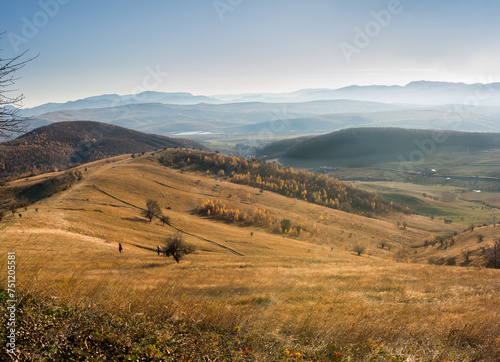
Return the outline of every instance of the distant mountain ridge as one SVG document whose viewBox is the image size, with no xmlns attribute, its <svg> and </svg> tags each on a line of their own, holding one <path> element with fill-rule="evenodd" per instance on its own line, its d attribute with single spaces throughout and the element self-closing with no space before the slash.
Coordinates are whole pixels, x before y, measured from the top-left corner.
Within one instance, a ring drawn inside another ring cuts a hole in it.
<svg viewBox="0 0 500 362">
<path fill-rule="evenodd" d="M 61 170 L 78 164 L 115 156 L 122 154 L 146 152 L 168 147 L 180 147 L 202 149 L 207 148 L 193 141 L 143 133 L 125 128 L 103 123 L 87 121 L 76 121 L 72 122 L 60 122 L 38 128 L 14 140 L 0 143 L 0 177 L 12 176 L 17 177 L 48 172 L 57 169 Z"/>
<path fill-rule="evenodd" d="M 348 100 L 327 100 L 296 103 L 274 103 L 252 102 L 217 104 L 176 105 L 157 103 L 145 103 L 131 104 L 108 108 L 93 108 L 53 112 L 35 117 L 29 121 L 31 129 L 57 122 L 69 121 L 88 120 L 112 124 L 143 132 L 173 136 L 186 133 L 188 138 L 201 141 L 205 140 L 208 136 L 197 136 L 196 133 L 217 134 L 224 138 L 236 135 L 241 139 L 259 138 L 262 134 L 271 135 L 275 139 L 324 134 L 338 130 L 355 127 L 395 127 L 417 129 L 451 129 L 462 131 L 500 132 L 500 106 L 494 107 L 479 106 L 470 111 L 458 105 L 454 106 L 449 105 L 428 107 L 418 106 L 406 106 L 375 102 Z"/>
<path fill-rule="evenodd" d="M 473 84 L 427 81 L 413 81 L 404 86 L 394 85 L 369 85 L 365 86 L 353 85 L 336 89 L 304 89 L 288 93 L 270 94 L 251 94 L 212 96 L 216 98 L 234 102 L 239 101 L 284 102 L 305 102 L 309 101 L 342 99 L 391 103 L 422 105 L 469 104 L 474 99 L 483 106 L 497 106 L 500 102 L 500 83 L 477 83 Z"/>
<path fill-rule="evenodd" d="M 130 104 L 149 103 L 159 103 L 177 105 L 193 105 L 202 103 L 213 104 L 250 102 L 281 103 L 291 103 L 330 100 L 352 100 L 391 103 L 432 105 L 455 104 L 463 104 L 472 98 L 476 98 L 484 106 L 497 106 L 500 102 L 500 83 L 477 83 L 473 84 L 427 81 L 413 81 L 404 86 L 394 85 L 373 85 L 365 86 L 353 85 L 336 89 L 306 89 L 285 93 L 261 93 L 206 96 L 202 95 L 195 95 L 185 92 L 166 92 L 146 91 L 136 94 L 125 95 L 111 94 L 100 95 L 63 103 L 47 103 L 36 107 L 23 109 L 22 113 L 27 116 L 37 116 L 45 113 L 72 110 L 113 107 Z"/>
<path fill-rule="evenodd" d="M 357 111 L 358 113 L 400 110 L 400 107 L 381 103 L 343 100 L 332 100 L 328 101 L 316 101 L 300 103 L 268 103 L 256 102 L 216 104 L 177 105 L 157 103 L 147 103 L 124 105 L 115 107 L 61 111 L 48 113 L 35 117 L 31 122 L 35 127 L 55 122 L 81 120 L 86 119 L 113 124 L 141 131 L 162 134 L 192 131 L 215 131 L 220 132 L 229 127 L 245 126 L 265 121 L 268 122 L 281 119 L 291 119 L 337 112 L 340 113 Z"/>
<path fill-rule="evenodd" d="M 134 95 L 128 95 L 108 94 L 89 97 L 73 101 L 69 101 L 64 103 L 48 103 L 35 107 L 21 110 L 22 114 L 26 116 L 35 116 L 51 112 L 70 110 L 90 109 L 114 107 L 130 104 L 151 103 L 177 104 L 182 105 L 187 105 L 203 103 L 215 104 L 222 103 L 220 100 L 204 96 L 196 96 L 189 93 L 182 92 L 170 93 L 149 91 L 145 91 Z"/>
<path fill-rule="evenodd" d="M 57 122 L 89 120 L 116 125 L 143 132 L 172 136 L 180 135 L 201 142 L 211 142 L 217 139 L 237 138 L 243 147 L 286 138 L 323 134 L 352 127 L 396 127 L 412 129 L 450 129 L 460 131 L 500 132 L 500 83 L 473 84 L 419 81 L 402 86 L 395 85 L 353 86 L 336 89 L 306 89 L 288 93 L 272 94 L 225 95 L 209 97 L 182 92 L 172 93 L 146 91 L 136 95 L 100 95 L 62 104 L 55 103 L 22 110 L 22 114 L 33 116 L 28 125 L 28 130 Z"/>
</svg>

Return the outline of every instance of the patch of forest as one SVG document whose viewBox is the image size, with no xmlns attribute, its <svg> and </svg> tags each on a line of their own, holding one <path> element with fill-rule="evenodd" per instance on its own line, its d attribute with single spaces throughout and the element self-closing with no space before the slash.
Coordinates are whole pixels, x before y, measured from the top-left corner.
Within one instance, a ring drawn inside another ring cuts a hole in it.
<svg viewBox="0 0 500 362">
<path fill-rule="evenodd" d="M 296 170 L 291 167 L 285 167 L 260 161 L 256 159 L 249 160 L 242 158 L 222 155 L 215 153 L 199 152 L 187 150 L 172 150 L 160 156 L 160 161 L 164 166 L 181 168 L 187 167 L 211 174 L 216 174 L 221 177 L 228 177 L 232 182 L 256 187 L 281 194 L 285 196 L 303 200 L 320 205 L 348 212 L 371 216 L 375 214 L 384 214 L 392 211 L 410 213 L 409 209 L 381 198 L 375 193 L 360 189 L 351 184 L 323 175 L 302 170 Z"/>
</svg>

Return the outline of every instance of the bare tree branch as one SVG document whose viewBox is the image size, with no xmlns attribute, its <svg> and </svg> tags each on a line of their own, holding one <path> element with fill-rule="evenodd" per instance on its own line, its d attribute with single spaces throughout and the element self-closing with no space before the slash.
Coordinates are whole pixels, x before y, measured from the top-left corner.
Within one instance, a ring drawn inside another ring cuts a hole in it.
<svg viewBox="0 0 500 362">
<path fill-rule="evenodd" d="M 37 57 L 37 56 L 27 60 L 22 60 L 27 51 L 26 51 L 21 54 L 12 58 L 0 58 L 0 138 L 11 138 L 12 134 L 21 133 L 26 131 L 27 122 L 30 118 L 24 117 L 20 114 L 19 108 L 23 106 L 22 102 L 24 98 L 23 94 L 11 96 L 10 93 L 17 92 L 17 90 L 11 88 L 19 78 L 14 76 L 16 72 L 24 67 L 29 62 Z M 2 34 L 0 32 L 0 40 Z"/>
</svg>

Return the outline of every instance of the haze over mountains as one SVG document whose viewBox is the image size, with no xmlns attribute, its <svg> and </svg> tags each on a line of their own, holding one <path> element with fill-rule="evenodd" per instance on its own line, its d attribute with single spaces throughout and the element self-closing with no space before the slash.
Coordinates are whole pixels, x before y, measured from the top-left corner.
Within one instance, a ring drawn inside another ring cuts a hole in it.
<svg viewBox="0 0 500 362">
<path fill-rule="evenodd" d="M 88 120 L 112 124 L 140 131 L 166 135 L 179 135 L 201 141 L 209 135 L 213 138 L 228 137 L 274 140 L 305 135 L 316 135 L 352 127 L 394 127 L 467 131 L 500 132 L 500 83 L 469 84 L 419 81 L 403 86 L 353 86 L 337 89 L 309 89 L 279 94 L 253 94 L 210 96 L 194 95 L 187 93 L 144 92 L 136 95 L 102 95 L 64 103 L 50 103 L 21 111 L 24 115 L 32 117 L 30 129 L 61 121 Z"/>
<path fill-rule="evenodd" d="M 91 120 L 113 124 L 145 132 L 151 132 L 162 134 L 196 131 L 213 132 L 241 132 L 238 128 L 259 123 L 285 119 L 293 119 L 335 113 L 341 113 L 356 112 L 360 113 L 399 110 L 399 107 L 381 103 L 344 100 L 332 100 L 328 101 L 317 101 L 301 103 L 280 103 L 272 104 L 259 102 L 235 103 L 216 105 L 207 104 L 187 105 L 175 105 L 156 103 L 133 104 L 109 108 L 84 109 L 54 112 L 37 116 L 32 122 L 32 126 L 39 126 L 53 122 L 83 120 Z"/>
<path fill-rule="evenodd" d="M 339 99 L 365 100 L 388 103 L 419 104 L 428 105 L 451 104 L 461 104 L 472 96 L 478 98 L 482 105 L 498 105 L 500 94 L 500 83 L 489 83 L 485 84 L 479 83 L 473 84 L 426 81 L 413 81 L 404 86 L 394 85 L 390 86 L 384 85 L 378 85 L 362 86 L 354 85 L 337 89 L 304 89 L 289 93 L 275 94 L 245 94 L 237 96 L 214 96 L 215 98 L 236 101 L 288 102 L 303 102 L 316 100 Z"/>
<path fill-rule="evenodd" d="M 195 96 L 189 93 L 177 92 L 179 93 L 167 93 L 150 91 L 146 91 L 141 93 L 132 95 L 125 95 L 109 94 L 90 97 L 73 101 L 69 101 L 64 103 L 48 103 L 35 107 L 27 109 L 23 109 L 23 114 L 27 116 L 34 116 L 46 113 L 66 110 L 89 109 L 115 107 L 128 104 L 147 103 L 182 104 L 215 103 L 223 103 L 216 99 L 204 96 Z"/>
<path fill-rule="evenodd" d="M 360 86 L 354 85 L 337 89 L 304 89 L 287 93 L 266 93 L 205 96 L 182 92 L 171 93 L 148 91 L 136 94 L 125 95 L 109 94 L 90 97 L 64 103 L 48 103 L 36 107 L 24 109 L 23 113 L 28 116 L 34 116 L 46 113 L 67 110 L 114 107 L 127 104 L 148 103 L 161 103 L 166 104 L 189 105 L 202 103 L 213 104 L 251 102 L 280 103 L 289 103 L 306 102 L 322 100 L 347 99 L 353 100 L 421 105 L 463 104 L 465 102 L 471 103 L 471 98 L 475 97 L 482 106 L 496 106 L 500 97 L 500 83 L 474 84 L 422 81 L 416 81 L 403 86 L 395 85 L 391 86 L 383 85 Z"/>
<path fill-rule="evenodd" d="M 474 132 L 500 132 L 500 84 L 474 84 L 431 82 L 412 82 L 405 86 L 354 86 L 333 90 L 312 89 L 280 94 L 261 94 L 205 97 L 184 93 L 143 92 L 137 95 L 102 95 L 65 103 L 50 103 L 30 109 L 23 109 L 22 114 L 31 116 L 29 129 L 37 131 L 1 145 L 4 169 L 8 174 L 32 172 L 34 166 L 44 171 L 50 170 L 49 165 L 65 168 L 81 145 L 88 143 L 88 136 L 97 125 L 100 130 L 107 124 L 113 126 L 108 141 L 91 148 L 101 156 L 88 155 L 77 163 L 124 153 L 141 152 L 174 145 L 201 148 L 201 144 L 183 140 L 159 139 L 157 135 L 181 137 L 200 142 L 206 146 L 232 155 L 279 157 L 288 162 L 305 158 L 319 160 L 326 157 L 337 160 L 347 158 L 346 153 L 365 160 L 375 156 L 374 162 L 396 162 L 385 157 L 392 154 L 406 154 L 416 148 L 411 140 L 420 135 L 412 131 L 408 133 L 399 131 L 383 132 L 368 130 L 347 145 L 345 133 L 329 133 L 356 128 L 376 128 L 439 129 Z M 20 168 L 12 154 L 25 155 L 27 159 L 35 158 Z M 48 162 L 40 162 L 40 149 L 49 150 Z M 65 151 L 56 156 L 53 151 L 60 148 L 60 142 L 64 143 Z M 285 143 L 272 144 L 260 151 L 261 147 L 272 142 L 288 139 Z M 377 140 L 374 150 L 369 149 L 370 139 Z M 302 137 L 323 136 L 304 141 Z M 50 145 L 39 146 L 41 139 Z M 384 144 L 393 148 L 379 150 Z M 131 130 L 153 134 L 142 135 Z M 37 134 L 50 134 L 50 139 Z M 60 126 L 43 128 L 56 123 Z M 75 142 L 66 142 L 69 138 L 74 138 Z M 498 150 L 497 140 L 493 149 Z M 80 138 L 74 135 L 81 131 Z M 358 154 L 363 150 L 369 154 Z M 76 124 L 70 122 L 88 121 Z M 103 151 L 102 145 L 108 145 Z"/>
</svg>

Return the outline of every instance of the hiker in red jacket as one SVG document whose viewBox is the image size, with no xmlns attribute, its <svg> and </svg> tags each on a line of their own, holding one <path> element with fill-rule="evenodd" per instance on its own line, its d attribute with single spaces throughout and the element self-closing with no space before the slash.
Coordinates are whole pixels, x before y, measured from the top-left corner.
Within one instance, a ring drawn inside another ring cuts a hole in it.
<svg viewBox="0 0 500 362">
<path fill-rule="evenodd" d="M 123 248 L 120 242 L 119 244 L 119 252 L 122 253 Z"/>
</svg>

